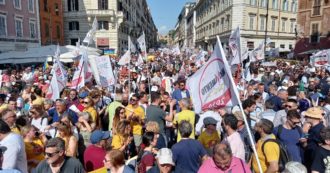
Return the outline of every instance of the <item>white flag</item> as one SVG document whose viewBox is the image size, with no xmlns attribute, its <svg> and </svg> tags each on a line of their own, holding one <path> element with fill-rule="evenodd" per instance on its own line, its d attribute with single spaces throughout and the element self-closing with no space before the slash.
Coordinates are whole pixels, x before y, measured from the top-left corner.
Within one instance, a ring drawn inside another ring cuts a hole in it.
<svg viewBox="0 0 330 173">
<path fill-rule="evenodd" d="M 108 87 L 115 84 L 115 80 L 113 72 L 111 63 L 109 57 L 110 56 L 100 56 L 95 58 L 97 63 L 96 63 L 98 71 L 100 78 L 100 86 L 104 87 Z"/>
<path fill-rule="evenodd" d="M 143 59 L 145 60 L 147 59 L 146 44 L 144 31 L 143 33 L 137 40 L 138 43 L 141 50 L 141 54 Z"/>
<path fill-rule="evenodd" d="M 231 58 L 230 65 L 239 64 L 241 64 L 241 61 L 244 61 L 241 58 L 241 54 L 240 37 L 240 29 L 238 26 L 237 29 L 233 32 L 229 38 L 229 47 L 231 51 Z"/>
<path fill-rule="evenodd" d="M 220 42 L 218 37 L 218 40 L 214 50 L 209 60 L 192 76 L 187 80 L 187 85 L 191 95 L 195 112 L 199 114 L 202 110 L 211 109 L 215 109 L 223 107 L 238 105 L 238 101 L 234 94 L 236 88 L 233 85 L 233 81 L 231 72 L 223 50 Z"/>
<path fill-rule="evenodd" d="M 46 95 L 46 98 L 50 99 L 55 100 L 59 98 L 60 98 L 60 91 L 58 87 L 58 82 L 56 74 L 54 73 L 52 77 L 52 79 Z"/>
<path fill-rule="evenodd" d="M 251 62 L 259 61 L 264 59 L 264 42 L 262 41 L 257 48 L 252 51 L 251 54 Z"/>
<path fill-rule="evenodd" d="M 96 17 L 95 17 L 93 22 L 91 30 L 89 30 L 87 34 L 86 35 L 86 36 L 83 41 L 83 43 L 85 43 L 90 44 L 94 38 L 95 34 L 97 30 L 98 24 Z"/>
<path fill-rule="evenodd" d="M 84 50 L 82 57 L 80 59 L 79 64 L 75 72 L 73 77 L 72 82 L 71 88 L 78 89 L 79 89 L 85 86 L 85 70 L 86 72 L 85 67 L 86 67 L 85 64 L 86 63 L 84 59 L 85 54 L 87 54 L 86 50 L 85 52 Z"/>
<path fill-rule="evenodd" d="M 137 66 L 141 66 L 144 62 L 141 54 L 139 54 L 138 57 L 137 61 L 135 65 Z"/>
<path fill-rule="evenodd" d="M 120 65 L 125 65 L 129 63 L 130 63 L 131 59 L 131 54 L 130 50 L 127 50 L 126 52 L 121 58 L 118 63 Z"/>
<path fill-rule="evenodd" d="M 133 53 L 137 52 L 136 51 L 136 48 L 129 35 L 128 38 L 128 44 L 129 50 Z"/>
<path fill-rule="evenodd" d="M 178 43 L 174 48 L 173 50 L 172 48 L 172 54 L 176 55 L 180 55 L 181 51 L 180 53 L 180 49 Z"/>
</svg>

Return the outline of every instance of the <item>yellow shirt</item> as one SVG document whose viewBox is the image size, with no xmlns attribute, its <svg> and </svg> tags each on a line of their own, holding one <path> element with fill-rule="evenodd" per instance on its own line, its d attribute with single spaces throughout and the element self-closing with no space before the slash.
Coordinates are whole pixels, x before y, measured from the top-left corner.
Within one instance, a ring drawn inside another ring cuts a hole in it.
<svg viewBox="0 0 330 173">
<path fill-rule="evenodd" d="M 211 134 L 209 134 L 205 131 L 204 130 L 198 138 L 198 141 L 200 141 L 202 145 L 203 145 L 205 149 L 210 149 L 216 144 L 220 142 L 220 138 L 218 133 L 216 130 Z"/>
<path fill-rule="evenodd" d="M 264 147 L 264 154 L 262 151 L 262 144 L 264 143 L 265 139 L 261 139 L 256 143 L 257 152 L 261 165 L 263 171 L 264 173 L 269 165 L 268 162 L 278 161 L 280 155 L 279 148 L 278 144 L 277 144 L 273 142 L 267 142 Z M 259 171 L 256 158 L 255 159 L 255 155 L 253 155 L 252 162 L 252 166 L 255 172 L 258 173 L 259 173 Z M 273 139 L 275 139 L 275 136 L 273 135 L 269 136 Z"/>
<path fill-rule="evenodd" d="M 123 136 L 117 134 L 113 136 L 112 142 L 111 147 L 112 145 L 112 149 L 119 149 L 123 146 L 125 141 L 123 140 L 125 140 Z"/>
<path fill-rule="evenodd" d="M 82 111 L 84 112 L 88 112 L 91 116 L 93 122 L 96 123 L 98 122 L 96 122 L 97 120 L 97 111 L 94 109 L 96 108 L 90 107 L 86 108 Z"/>
<path fill-rule="evenodd" d="M 189 137 L 189 138 L 194 139 L 195 139 L 195 132 L 194 128 L 195 124 L 195 113 L 193 111 L 189 110 L 182 110 L 182 111 L 176 114 L 175 117 L 174 123 L 177 124 L 178 124 L 183 120 L 187 120 L 191 124 L 193 129 L 192 128 L 192 132 L 190 136 Z M 181 135 L 179 131 L 177 137 L 177 141 L 178 143 L 181 139 Z"/>
<path fill-rule="evenodd" d="M 134 107 L 130 104 L 125 108 L 127 108 L 126 113 L 127 119 L 129 119 L 129 114 L 130 116 L 131 112 L 127 110 L 132 110 L 134 113 L 133 117 L 134 116 L 136 116 L 140 118 L 138 119 L 144 120 L 145 118 L 145 114 L 144 109 L 140 106 L 136 107 L 138 108 L 132 108 Z M 138 122 L 133 119 L 134 120 L 131 120 L 130 124 L 132 127 L 133 136 L 134 135 L 142 135 L 142 124 Z"/>
<path fill-rule="evenodd" d="M 87 173 L 107 173 L 107 168 L 105 167 L 101 167 L 103 168 L 100 168 L 96 170 L 89 172 Z"/>
<path fill-rule="evenodd" d="M 11 131 L 17 134 L 21 135 L 20 131 L 16 125 L 13 125 L 15 126 L 11 127 Z"/>
<path fill-rule="evenodd" d="M 30 161 L 39 162 L 40 162 L 45 159 L 44 154 L 44 145 L 40 139 L 36 139 L 31 142 L 25 141 L 24 140 L 25 145 L 25 149 L 27 157 L 28 162 Z M 39 164 L 35 163 L 30 163 L 32 162 L 28 163 L 29 169 L 30 168 L 34 168 Z"/>
</svg>

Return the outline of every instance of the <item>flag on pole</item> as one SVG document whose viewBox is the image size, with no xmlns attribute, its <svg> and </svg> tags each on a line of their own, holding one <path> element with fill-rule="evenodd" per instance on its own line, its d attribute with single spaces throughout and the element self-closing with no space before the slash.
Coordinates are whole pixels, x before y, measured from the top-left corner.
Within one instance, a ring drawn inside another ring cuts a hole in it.
<svg viewBox="0 0 330 173">
<path fill-rule="evenodd" d="M 192 76 L 187 80 L 187 85 L 190 92 L 194 107 L 195 112 L 199 114 L 202 110 L 213 109 L 237 105 L 238 103 L 237 97 L 234 97 L 235 86 L 233 86 L 233 81 L 231 84 L 232 76 L 228 63 L 226 67 L 227 61 L 223 50 L 221 45 L 218 41 L 212 54 L 209 60 Z"/>
<path fill-rule="evenodd" d="M 141 66 L 144 62 L 141 54 L 138 54 L 138 58 L 136 64 L 135 65 L 137 66 Z"/>
<path fill-rule="evenodd" d="M 96 71 L 98 74 L 98 80 L 96 80 L 98 84 L 99 85 L 103 87 L 108 87 L 115 84 L 115 79 L 113 73 L 112 66 L 110 60 L 108 56 L 97 56 L 99 57 L 95 57 L 95 62 L 97 70 Z"/>
<path fill-rule="evenodd" d="M 137 39 L 137 41 L 141 50 L 141 54 L 143 59 L 145 60 L 147 59 L 147 55 L 146 46 L 145 36 L 144 31 L 141 36 Z"/>
<path fill-rule="evenodd" d="M 258 47 L 251 52 L 251 56 L 250 58 L 251 62 L 259 61 L 264 59 L 264 46 L 265 46 L 264 42 L 261 42 Z"/>
<path fill-rule="evenodd" d="M 233 32 L 229 38 L 229 46 L 231 54 L 230 65 L 239 64 L 241 64 L 242 59 L 241 56 L 240 32 L 240 28 L 238 26 L 234 32 Z"/>
<path fill-rule="evenodd" d="M 173 50 L 172 48 L 172 53 L 175 55 L 180 55 L 181 52 L 180 51 L 179 45 L 177 43 L 176 46 L 175 46 Z"/>
<path fill-rule="evenodd" d="M 129 35 L 128 38 L 128 44 L 129 50 L 133 53 L 137 52 L 136 51 L 136 48 Z"/>
<path fill-rule="evenodd" d="M 271 48 L 269 51 L 269 55 L 267 56 L 272 57 L 279 57 L 279 48 Z"/>
<path fill-rule="evenodd" d="M 72 80 L 72 88 L 77 89 L 79 89 L 83 87 L 84 85 L 85 87 L 85 81 L 86 65 L 84 65 L 88 62 L 85 62 L 86 58 L 84 57 L 88 56 L 87 53 L 87 51 L 83 51 L 83 54 L 81 58 L 80 57 L 79 65 L 77 67 Z"/>
<path fill-rule="evenodd" d="M 50 99 L 55 100 L 59 98 L 60 98 L 60 91 L 58 87 L 57 76 L 54 74 L 53 73 L 52 79 L 47 92 L 46 97 L 46 98 Z M 55 65 L 56 67 L 56 64 Z"/>
<path fill-rule="evenodd" d="M 87 34 L 86 35 L 86 36 L 83 41 L 83 43 L 85 43 L 89 44 L 93 41 L 91 40 L 94 40 L 94 37 L 97 30 L 98 24 L 96 17 L 95 17 L 93 22 L 91 30 L 89 30 Z"/>
<path fill-rule="evenodd" d="M 130 63 L 131 59 L 131 54 L 130 50 L 127 50 L 126 52 L 121 58 L 118 63 L 120 65 L 125 65 L 129 63 Z"/>
</svg>

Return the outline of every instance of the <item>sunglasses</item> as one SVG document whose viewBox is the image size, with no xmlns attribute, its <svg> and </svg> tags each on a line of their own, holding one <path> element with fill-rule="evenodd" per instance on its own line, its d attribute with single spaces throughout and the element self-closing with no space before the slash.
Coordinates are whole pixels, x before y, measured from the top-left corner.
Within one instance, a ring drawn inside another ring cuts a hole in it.
<svg viewBox="0 0 330 173">
<path fill-rule="evenodd" d="M 131 99 L 131 101 L 137 101 L 137 99 Z"/>
<path fill-rule="evenodd" d="M 57 152 L 51 153 L 49 153 L 45 152 L 45 155 L 50 158 L 54 156 L 60 152 L 58 150 Z"/>
<path fill-rule="evenodd" d="M 286 108 L 291 108 L 293 107 L 289 105 L 285 105 Z"/>
<path fill-rule="evenodd" d="M 293 123 L 291 124 L 298 125 L 302 122 L 298 121 L 300 122 L 295 122 L 291 120 L 288 120 Z"/>
<path fill-rule="evenodd" d="M 122 111 L 124 112 L 120 112 L 120 114 L 124 114 L 126 112 Z"/>
<path fill-rule="evenodd" d="M 84 104 L 89 104 L 89 102 L 84 102 L 86 101 L 82 102 Z"/>
</svg>

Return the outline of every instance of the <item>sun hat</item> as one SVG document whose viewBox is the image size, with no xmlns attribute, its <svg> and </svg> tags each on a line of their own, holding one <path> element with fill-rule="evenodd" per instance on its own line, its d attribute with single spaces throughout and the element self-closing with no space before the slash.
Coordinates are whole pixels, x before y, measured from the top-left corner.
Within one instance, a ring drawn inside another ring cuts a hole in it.
<svg viewBox="0 0 330 173">
<path fill-rule="evenodd" d="M 167 148 L 163 148 L 159 150 L 156 156 L 156 157 L 158 160 L 159 164 L 170 164 L 174 166 L 175 166 L 175 164 L 173 160 L 173 155 L 171 150 Z"/>
<path fill-rule="evenodd" d="M 322 108 L 320 107 L 312 107 L 307 110 L 308 111 L 303 112 L 303 115 L 306 117 L 318 119 L 322 119 L 323 117 L 324 112 Z"/>
</svg>

